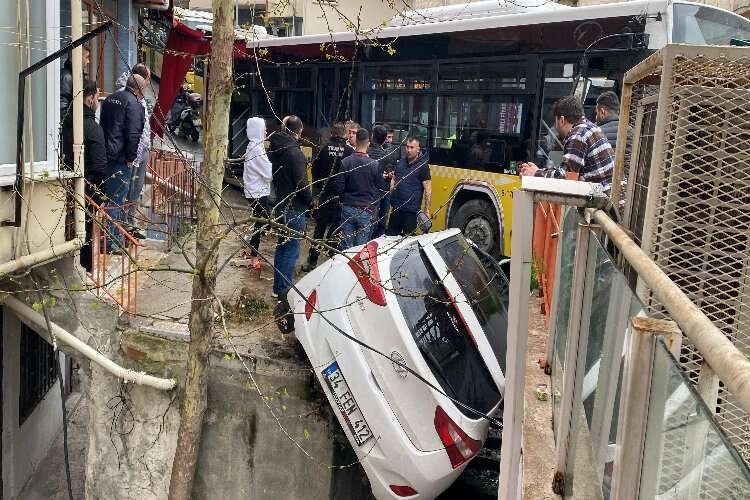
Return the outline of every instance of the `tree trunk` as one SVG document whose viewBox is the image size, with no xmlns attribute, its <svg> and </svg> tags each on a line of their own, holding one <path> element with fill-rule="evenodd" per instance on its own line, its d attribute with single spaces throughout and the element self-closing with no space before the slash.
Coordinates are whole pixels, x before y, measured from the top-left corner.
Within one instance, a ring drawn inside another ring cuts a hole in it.
<svg viewBox="0 0 750 500">
<path fill-rule="evenodd" d="M 204 160 L 201 170 L 197 194 L 196 273 L 193 280 L 191 310 L 189 322 L 190 340 L 184 389 L 180 410 L 181 417 L 176 449 L 172 467 L 169 500 L 183 500 L 191 498 L 202 432 L 203 419 L 207 404 L 207 368 L 214 326 L 214 292 L 216 281 L 218 250 L 217 240 L 220 236 L 219 211 L 224 164 L 227 152 L 230 100 L 233 86 L 232 73 L 232 52 L 234 40 L 233 19 L 234 12 L 232 0 L 213 0 L 213 27 L 210 57 L 210 78 L 208 83 L 207 112 L 204 130 Z"/>
</svg>

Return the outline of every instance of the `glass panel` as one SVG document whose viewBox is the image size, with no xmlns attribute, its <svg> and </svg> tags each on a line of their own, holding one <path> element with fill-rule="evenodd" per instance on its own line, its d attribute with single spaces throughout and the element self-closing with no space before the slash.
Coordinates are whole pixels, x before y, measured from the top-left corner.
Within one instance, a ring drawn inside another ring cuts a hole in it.
<svg viewBox="0 0 750 500">
<path fill-rule="evenodd" d="M 486 90 L 509 89 L 526 89 L 526 79 L 524 66 L 516 62 L 492 62 L 490 63 L 483 63 L 441 64 L 439 68 L 439 90 Z"/>
<path fill-rule="evenodd" d="M 439 96 L 437 108 L 437 126 L 430 156 L 433 162 L 445 165 L 452 165 L 498 172 L 507 172 L 510 160 L 522 161 L 526 154 L 522 147 L 521 134 L 526 122 L 525 114 L 528 108 L 525 104 L 526 98 L 507 95 Z"/>
<path fill-rule="evenodd" d="M 509 291 L 509 282 L 497 264 L 490 258 L 482 260 L 481 256 L 470 247 L 464 237 L 460 235 L 434 244 L 436 248 L 445 261 L 450 272 L 459 284 L 478 321 L 482 328 L 504 374 L 506 373 L 507 330 L 507 315 Z"/>
<path fill-rule="evenodd" d="M 417 345 L 433 374 L 447 394 L 474 409 L 485 413 L 495 407 L 501 399 L 500 393 L 475 345 L 447 294 L 439 278 L 421 249 L 416 243 L 398 251 L 391 261 L 390 268 L 394 290 L 398 291 L 397 301 Z M 478 415 L 463 406 L 458 406 L 462 413 L 475 420 Z"/>
<path fill-rule="evenodd" d="M 589 233 L 589 262 L 594 264 L 594 268 L 587 268 L 586 285 L 591 293 L 591 307 L 588 319 L 588 330 L 582 333 L 586 348 L 579 356 L 585 356 L 580 407 L 573 409 L 578 435 L 575 446 L 572 488 L 570 494 L 575 498 L 610 498 L 610 493 L 617 428 L 617 416 L 623 364 L 623 348 L 630 317 L 644 313 L 644 307 L 628 286 L 627 279 L 614 265 L 606 248 L 593 233 Z"/>
<path fill-rule="evenodd" d="M 419 138 L 422 147 L 426 147 L 429 136 L 428 128 L 431 121 L 431 96 L 422 94 L 408 94 L 392 93 L 384 94 L 366 95 L 362 97 L 361 125 L 369 129 L 375 123 L 386 123 L 392 127 L 394 132 L 393 143 L 402 142 L 410 135 Z"/>
<path fill-rule="evenodd" d="M 431 66 L 426 65 L 418 66 L 409 65 L 405 66 L 400 65 L 398 66 L 372 66 L 365 69 L 365 88 L 375 90 L 385 89 L 402 90 L 426 90 L 432 88 L 431 79 Z"/>
<path fill-rule="evenodd" d="M 728 498 L 733 499 L 750 498 L 750 472 L 717 424 L 679 365 L 668 350 L 662 339 L 658 339 L 656 345 L 646 436 L 646 448 L 644 455 L 640 498 Z"/>
<path fill-rule="evenodd" d="M 576 210 L 564 208 L 564 213 L 559 243 L 562 247 L 557 274 L 559 282 L 557 303 L 556 320 L 553 331 L 554 339 L 554 348 L 551 362 L 552 368 L 551 380 L 553 413 L 553 425 L 556 441 L 560 417 L 559 406 L 561 400 L 559 395 L 562 390 L 563 376 L 566 367 L 565 359 L 570 309 L 570 296 L 577 238 L 577 226 L 581 220 Z"/>
</svg>

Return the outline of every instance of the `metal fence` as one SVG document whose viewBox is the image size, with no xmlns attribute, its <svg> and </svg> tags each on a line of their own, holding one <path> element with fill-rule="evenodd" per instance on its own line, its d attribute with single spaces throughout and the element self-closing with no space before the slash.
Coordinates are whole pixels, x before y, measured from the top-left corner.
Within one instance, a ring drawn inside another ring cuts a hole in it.
<svg viewBox="0 0 750 500">
<path fill-rule="evenodd" d="M 197 174 L 197 163 L 186 159 L 178 153 L 161 150 L 152 150 L 148 168 L 148 174 L 152 182 L 151 199 L 151 215 L 150 219 L 151 231 L 157 238 L 166 241 L 168 251 L 178 238 L 189 231 L 196 217 L 195 208 L 195 181 Z"/>
<path fill-rule="evenodd" d="M 532 237 L 531 221 L 535 202 L 556 202 L 576 208 L 563 208 L 557 264 L 554 307 L 551 313 L 551 404 L 556 451 L 553 490 L 567 498 L 750 498 L 750 471 L 714 415 L 710 397 L 721 383 L 743 409 L 750 409 L 750 362 L 659 268 L 601 208 L 608 202 L 588 183 L 531 178 L 523 178 L 523 189 L 514 193 L 514 233 L 512 255 L 529 255 Z M 521 499 L 523 470 L 521 433 L 524 414 L 528 295 L 530 262 L 513 258 L 511 265 L 509 333 L 506 378 L 503 443 L 501 460 L 500 499 Z M 673 321 L 650 318 L 650 312 L 635 293 L 621 270 L 625 263 L 647 284 Z M 696 386 L 676 358 L 689 340 L 705 357 Z"/>
<path fill-rule="evenodd" d="M 85 200 L 92 219 L 91 244 L 91 271 L 86 274 L 93 281 L 95 294 L 99 296 L 105 294 L 115 302 L 121 312 L 135 315 L 137 307 L 137 293 L 139 278 L 139 271 L 137 266 L 140 244 L 119 222 L 115 221 L 109 213 L 114 207 L 103 207 L 96 203 L 90 196 L 86 195 Z"/>
<path fill-rule="evenodd" d="M 750 199 L 750 51 L 746 48 L 681 46 L 672 45 L 655 54 L 628 72 L 624 80 L 623 101 L 632 101 L 626 111 L 635 124 L 634 157 L 625 171 L 629 172 L 626 199 L 626 223 L 646 252 L 726 336 L 746 355 L 750 354 Z M 715 380 L 705 383 L 716 389 L 707 398 L 716 418 L 746 461 L 750 460 L 750 415 L 740 407 L 732 394 Z M 694 384 L 698 384 L 703 358 L 689 339 L 683 345 L 679 358 Z M 653 315 L 664 314 L 664 305 L 642 284 L 639 291 Z M 649 97 L 642 96 L 658 89 L 658 93 Z"/>
</svg>

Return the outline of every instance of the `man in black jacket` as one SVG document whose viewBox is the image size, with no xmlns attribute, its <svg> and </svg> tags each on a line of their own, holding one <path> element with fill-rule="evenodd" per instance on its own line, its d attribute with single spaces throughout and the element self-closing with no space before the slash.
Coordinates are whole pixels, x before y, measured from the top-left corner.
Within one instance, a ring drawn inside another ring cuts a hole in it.
<svg viewBox="0 0 750 500">
<path fill-rule="evenodd" d="M 380 124 L 373 127 L 372 134 L 371 143 L 367 151 L 368 157 L 378 160 L 381 174 L 387 174 L 394 170 L 396 164 L 399 158 L 399 152 L 397 147 L 387 144 L 387 138 L 388 130 L 385 125 Z M 385 233 L 387 217 L 390 206 L 390 193 L 385 193 L 379 196 L 378 208 L 373 226 L 372 238 L 377 238 Z"/>
<path fill-rule="evenodd" d="M 60 84 L 61 112 L 60 116 L 62 125 L 61 128 L 61 165 L 64 170 L 73 170 L 73 126 L 72 111 L 73 93 L 72 62 L 69 55 L 61 70 Z M 88 67 L 90 54 L 88 47 L 82 45 L 83 79 L 87 80 L 86 69 L 87 65 Z"/>
<path fill-rule="evenodd" d="M 342 209 L 341 216 L 342 220 L 341 227 L 343 242 L 341 247 L 345 249 L 364 244 L 368 241 L 372 232 L 375 211 L 379 209 L 379 200 L 388 189 L 377 160 L 370 158 L 367 153 L 369 142 L 369 132 L 365 129 L 360 128 L 355 135 L 357 147 L 354 154 L 342 160 L 340 173 L 335 179 L 341 197 Z"/>
<path fill-rule="evenodd" d="M 147 84 L 145 79 L 137 74 L 132 74 L 127 81 L 126 88 L 110 95 L 104 101 L 100 115 L 100 121 L 105 137 L 107 160 L 105 192 L 110 209 L 109 214 L 116 222 L 125 223 L 125 216 L 123 206 L 128 197 L 133 171 L 133 164 L 136 159 L 145 119 L 144 109 L 140 102 Z M 110 239 L 119 243 L 118 231 L 112 225 Z"/>
<path fill-rule="evenodd" d="M 102 205 L 105 174 L 107 162 L 104 134 L 102 128 L 96 121 L 95 114 L 98 102 L 98 89 L 95 82 L 86 79 L 83 86 L 84 107 L 83 109 L 84 161 L 85 193 L 98 205 Z M 92 217 L 95 207 L 87 201 L 86 206 L 86 242 L 81 249 L 80 260 L 82 266 L 88 271 L 92 270 L 91 240 L 93 229 Z"/>
<path fill-rule="evenodd" d="M 314 215 L 316 224 L 313 236 L 315 240 L 324 240 L 329 246 L 336 247 L 338 243 L 334 241 L 334 234 L 340 223 L 341 209 L 341 204 L 335 180 L 339 171 L 341 160 L 354 152 L 344 137 L 344 124 L 336 122 L 331 127 L 331 139 L 322 149 L 314 161 L 312 169 L 313 185 L 320 192 L 314 203 L 317 208 Z M 312 245 L 309 251 L 307 261 L 302 267 L 302 272 L 308 272 L 317 266 L 319 251 L 316 246 Z"/>
<path fill-rule="evenodd" d="M 274 258 L 274 278 L 272 295 L 277 298 L 291 287 L 295 268 L 301 249 L 301 238 L 290 232 L 304 232 L 305 222 L 305 214 L 310 208 L 312 196 L 306 170 L 306 160 L 297 142 L 303 129 L 302 121 L 296 116 L 292 115 L 285 118 L 283 122 L 283 131 L 269 137 L 270 149 L 267 154 L 272 164 L 272 174 L 276 192 L 276 200 L 275 213 L 277 222 L 284 224 L 291 231 L 286 234 L 282 231 L 278 238 Z"/>
</svg>

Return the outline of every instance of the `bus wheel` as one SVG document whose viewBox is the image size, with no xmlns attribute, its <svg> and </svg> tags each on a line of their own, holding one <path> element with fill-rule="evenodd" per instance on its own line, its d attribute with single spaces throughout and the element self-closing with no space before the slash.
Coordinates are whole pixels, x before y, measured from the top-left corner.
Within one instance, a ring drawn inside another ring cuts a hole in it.
<svg viewBox="0 0 750 500">
<path fill-rule="evenodd" d="M 495 210 L 489 202 L 479 199 L 474 199 L 468 201 L 459 207 L 449 226 L 461 229 L 464 235 L 482 250 L 496 258 L 503 252 L 499 244 L 500 238 L 500 231 Z"/>
</svg>

